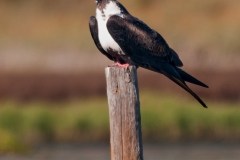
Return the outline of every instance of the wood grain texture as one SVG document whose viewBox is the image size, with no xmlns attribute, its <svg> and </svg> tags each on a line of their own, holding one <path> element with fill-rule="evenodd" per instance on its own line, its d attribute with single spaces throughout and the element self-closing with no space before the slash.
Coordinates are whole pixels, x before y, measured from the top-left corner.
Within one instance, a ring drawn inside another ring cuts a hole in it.
<svg viewBox="0 0 240 160">
<path fill-rule="evenodd" d="M 142 138 L 141 127 L 140 104 L 139 99 L 139 95 L 136 66 L 131 66 L 127 68 L 123 67 L 109 67 L 105 69 L 106 76 L 107 82 L 107 91 L 109 108 L 110 122 L 110 130 L 111 138 L 110 136 L 111 148 L 111 160 L 143 160 Z"/>
</svg>

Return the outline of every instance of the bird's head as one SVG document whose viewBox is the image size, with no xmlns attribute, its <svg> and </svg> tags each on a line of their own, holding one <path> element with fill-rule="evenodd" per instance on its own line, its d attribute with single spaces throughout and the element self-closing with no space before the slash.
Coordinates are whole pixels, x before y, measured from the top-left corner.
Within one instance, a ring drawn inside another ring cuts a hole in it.
<svg viewBox="0 0 240 160">
<path fill-rule="evenodd" d="M 116 0 L 96 0 L 96 4 L 98 5 L 100 3 L 109 3 L 111 1 L 118 1 Z"/>
<path fill-rule="evenodd" d="M 100 9 L 102 9 L 106 8 L 106 5 L 110 3 L 115 3 L 118 1 L 116 0 L 96 0 L 97 7 Z"/>
<path fill-rule="evenodd" d="M 118 0 L 96 0 L 97 6 L 97 15 L 101 15 L 104 19 L 108 19 L 110 16 L 115 15 L 120 15 L 122 14 L 122 10 L 119 2 L 116 1 Z"/>
<path fill-rule="evenodd" d="M 121 4 L 116 0 L 96 0 L 97 8 L 97 13 L 99 13 L 100 15 L 100 11 L 102 16 L 103 14 L 106 17 L 110 17 L 112 15 L 122 15 L 124 13 L 128 13 L 128 12 L 122 4 Z"/>
</svg>

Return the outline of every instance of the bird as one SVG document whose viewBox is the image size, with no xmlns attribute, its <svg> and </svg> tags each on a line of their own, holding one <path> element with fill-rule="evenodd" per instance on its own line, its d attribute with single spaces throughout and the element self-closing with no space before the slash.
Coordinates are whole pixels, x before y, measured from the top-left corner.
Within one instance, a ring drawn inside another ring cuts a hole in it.
<svg viewBox="0 0 240 160">
<path fill-rule="evenodd" d="M 89 20 L 89 27 L 91 35 L 96 46 L 101 53 L 111 60 L 114 61 L 116 66 L 128 67 L 129 65 L 133 65 L 137 67 L 141 67 L 164 75 L 171 80 L 181 87 L 193 96 L 203 107 L 207 108 L 207 105 L 200 99 L 198 95 L 189 88 L 186 83 L 187 82 L 207 88 L 209 87 L 202 82 L 198 80 L 180 68 L 183 64 L 178 55 L 167 43 L 163 37 L 156 31 L 139 19 L 131 15 L 125 7 L 121 3 L 116 0 L 96 0 L 96 16 L 91 16 Z"/>
</svg>

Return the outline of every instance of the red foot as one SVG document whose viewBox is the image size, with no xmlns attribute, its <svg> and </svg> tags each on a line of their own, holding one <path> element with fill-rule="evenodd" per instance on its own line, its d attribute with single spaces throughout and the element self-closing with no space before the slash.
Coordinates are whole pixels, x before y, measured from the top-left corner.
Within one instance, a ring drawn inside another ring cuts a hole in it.
<svg viewBox="0 0 240 160">
<path fill-rule="evenodd" d="M 127 67 L 126 68 L 130 66 L 128 63 L 124 64 L 120 64 L 118 61 L 116 64 L 115 62 L 115 66 L 123 67 Z"/>
</svg>

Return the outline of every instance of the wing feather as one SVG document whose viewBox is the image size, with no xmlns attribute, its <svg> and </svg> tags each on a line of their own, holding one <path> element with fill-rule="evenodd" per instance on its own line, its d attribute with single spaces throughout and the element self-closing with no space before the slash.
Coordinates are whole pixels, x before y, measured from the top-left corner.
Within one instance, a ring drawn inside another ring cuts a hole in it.
<svg viewBox="0 0 240 160">
<path fill-rule="evenodd" d="M 182 63 L 178 56 L 168 45 L 161 35 L 152 29 L 148 27 L 145 23 L 136 18 L 129 15 L 124 15 L 124 18 L 119 16 L 115 15 L 110 17 L 107 23 L 107 27 L 110 34 L 113 38 L 119 45 L 124 52 L 136 63 L 141 63 L 143 60 L 146 64 L 151 63 L 170 63 L 176 66 L 182 66 Z"/>
<path fill-rule="evenodd" d="M 103 49 L 100 43 L 98 36 L 98 26 L 97 19 L 93 16 L 91 16 L 89 20 L 89 27 L 91 34 L 92 37 L 96 46 L 99 50 L 100 52 L 106 56 L 111 60 L 113 60 L 113 57 Z"/>
</svg>

